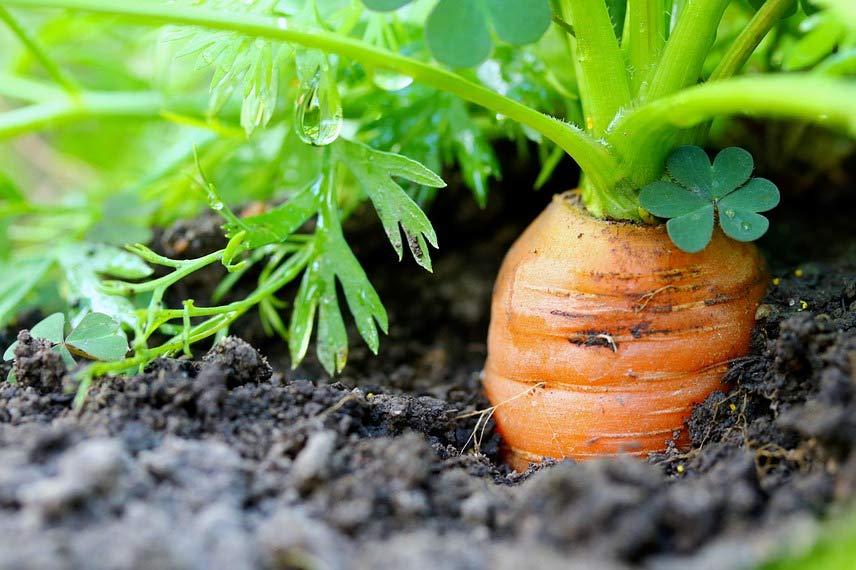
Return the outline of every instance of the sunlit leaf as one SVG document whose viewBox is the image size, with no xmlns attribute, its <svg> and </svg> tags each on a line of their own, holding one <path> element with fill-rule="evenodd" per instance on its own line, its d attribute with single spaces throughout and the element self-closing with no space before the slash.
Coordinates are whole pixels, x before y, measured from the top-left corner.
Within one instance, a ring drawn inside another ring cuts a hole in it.
<svg viewBox="0 0 856 570">
<path fill-rule="evenodd" d="M 244 218 L 240 227 L 230 227 L 228 236 L 232 236 L 238 231 L 247 231 L 245 242 L 252 249 L 269 244 L 280 243 L 295 232 L 316 213 L 318 206 L 317 187 L 319 181 L 300 191 L 282 204 L 271 209 L 264 213 Z"/>
<path fill-rule="evenodd" d="M 297 294 L 295 298 L 289 328 L 289 339 L 288 344 L 292 363 L 292 367 L 296 367 L 306 355 L 314 326 L 315 315 L 318 304 L 319 292 L 318 271 L 320 267 L 320 262 L 315 262 L 305 271 Z"/>
<path fill-rule="evenodd" d="M 55 344 L 62 344 L 65 337 L 65 315 L 62 313 L 54 313 L 43 319 L 31 328 L 29 332 L 32 337 L 47 340 Z M 2 360 L 13 360 L 15 350 L 19 343 L 16 341 L 6 349 Z"/>
<path fill-rule="evenodd" d="M 87 357 L 93 359 L 107 361 L 114 361 L 123 358 L 128 350 L 127 338 L 120 324 L 107 315 L 99 313 L 88 313 L 69 335 L 66 340 L 66 344 L 71 348 L 75 349 Z"/>
<path fill-rule="evenodd" d="M 377 151 L 365 145 L 344 140 L 340 140 L 335 147 L 336 154 L 357 179 L 372 201 L 389 239 L 401 259 L 403 252 L 401 229 L 405 234 L 411 251 L 417 263 L 429 270 L 431 269 L 430 255 L 425 240 L 437 248 L 437 236 L 428 218 L 420 208 L 391 177 L 398 177 L 431 187 L 442 187 L 446 185 L 441 178 L 420 164 L 403 156 Z"/>
</svg>

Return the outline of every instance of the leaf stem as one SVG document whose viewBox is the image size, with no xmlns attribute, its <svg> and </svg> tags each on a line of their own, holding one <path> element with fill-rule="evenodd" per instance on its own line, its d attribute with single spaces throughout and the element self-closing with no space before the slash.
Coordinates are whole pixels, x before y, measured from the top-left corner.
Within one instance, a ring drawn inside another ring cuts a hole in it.
<svg viewBox="0 0 856 570">
<path fill-rule="evenodd" d="M 0 5 L 0 19 L 5 23 L 24 45 L 41 64 L 50 76 L 70 94 L 77 93 L 80 89 L 76 81 L 63 71 L 60 67 L 41 45 L 36 38 L 32 35 L 4 8 Z"/>
<path fill-rule="evenodd" d="M 831 78 L 805 73 L 760 75 L 732 78 L 691 87 L 673 95 L 650 102 L 632 111 L 618 122 L 611 133 L 612 137 L 622 137 L 627 148 L 663 149 L 660 153 L 635 153 L 636 160 L 630 167 L 636 187 L 641 187 L 653 181 L 660 175 L 665 157 L 670 151 L 669 144 L 676 128 L 681 129 L 689 128 L 717 116 L 730 115 L 747 115 L 797 119 L 846 130 L 856 136 L 856 83 L 848 80 Z"/>
<path fill-rule="evenodd" d="M 403 55 L 374 47 L 358 40 L 322 30 L 302 31 L 288 28 L 284 18 L 276 19 L 195 8 L 185 8 L 147 1 L 111 0 L 0 0 L 4 4 L 24 7 L 74 9 L 134 18 L 134 24 L 184 24 L 237 32 L 250 36 L 271 38 L 342 55 L 365 65 L 387 69 L 406 75 L 421 83 L 456 95 L 466 100 L 508 117 L 540 133 L 561 147 L 578 162 L 583 170 L 602 188 L 612 187 L 616 182 L 619 169 L 617 160 L 606 147 L 580 130 L 470 81 L 457 74 Z M 598 3 L 602 0 L 581 0 L 588 3 Z M 615 89 L 615 85 L 609 85 L 605 92 Z"/>
<path fill-rule="evenodd" d="M 644 80 L 649 76 L 660 57 L 666 42 L 666 31 L 665 4 L 664 0 L 628 0 L 628 7 L 626 35 L 623 45 L 626 51 L 630 72 L 632 93 L 638 93 Z"/>
<path fill-rule="evenodd" d="M 797 0 L 767 0 L 758 10 L 750 21 L 733 42 L 709 78 L 709 81 L 715 81 L 731 77 L 739 72 L 766 36 L 791 8 L 796 4 Z"/>
<path fill-rule="evenodd" d="M 702 0 L 686 4 L 671 35 L 666 43 L 662 57 L 650 81 L 648 89 L 641 93 L 643 100 L 654 100 L 671 94 L 687 86 L 697 83 L 700 77 L 705 58 L 714 42 L 719 24 L 730 0 Z"/>
<path fill-rule="evenodd" d="M 573 45 L 579 86 L 585 114 L 586 130 L 596 136 L 603 133 L 620 110 L 630 104 L 631 99 L 629 79 L 624 59 L 619 46 L 605 2 L 601 0 L 561 0 L 562 17 L 571 23 L 575 32 L 574 38 L 569 38 Z"/>
<path fill-rule="evenodd" d="M 205 97 L 168 98 L 159 93 L 149 91 L 129 92 L 82 92 L 72 95 L 66 95 L 55 89 L 56 98 L 50 99 L 51 91 L 35 82 L 17 79 L 12 85 L 26 88 L 13 96 L 27 100 L 33 100 L 34 104 L 0 113 L 0 140 L 43 129 L 55 127 L 79 120 L 93 117 L 153 119 L 167 116 L 171 113 L 185 113 L 199 116 L 204 115 L 207 103 Z M 10 86 L 4 85 L 0 90 L 0 94 L 5 94 Z M 5 76 L 0 76 L 1 83 Z"/>
</svg>

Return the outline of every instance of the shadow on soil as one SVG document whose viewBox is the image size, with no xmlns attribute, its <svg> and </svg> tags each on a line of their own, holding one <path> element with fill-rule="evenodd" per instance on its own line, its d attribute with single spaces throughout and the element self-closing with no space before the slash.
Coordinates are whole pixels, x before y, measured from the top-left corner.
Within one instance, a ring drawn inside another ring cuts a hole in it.
<svg viewBox="0 0 856 570">
<path fill-rule="evenodd" d="M 852 198 L 841 198 L 824 214 L 781 210 L 764 244 L 777 280 L 760 311 L 751 354 L 731 368 L 732 392 L 715 394 L 695 410 L 689 425 L 693 448 L 641 461 L 551 462 L 522 475 L 511 473 L 497 461 L 499 440 L 489 425 L 476 454 L 471 447 L 476 417 L 458 417 L 487 406 L 478 387 L 492 282 L 506 247 L 558 188 L 531 194 L 531 179 L 510 166 L 487 211 L 478 212 L 462 192 L 445 191 L 432 214 L 442 243 L 432 276 L 407 263 L 399 265 L 375 222 L 348 234 L 390 311 L 391 331 L 376 359 L 354 338 L 349 366 L 340 378 L 330 380 L 312 361 L 291 372 L 283 343 L 264 338 L 255 317 L 244 320 L 225 341 L 197 360 L 160 359 L 138 377 L 101 380 L 79 414 L 62 388 L 71 381 L 58 355 L 24 333 L 17 354 L 18 385 L 0 384 L 0 568 L 230 568 L 432 568 L 477 569 L 532 568 L 749 568 L 784 546 L 810 542 L 818 518 L 838 509 L 853 495 L 856 478 L 856 238 L 845 213 L 853 211 Z M 159 247 L 168 254 L 179 240 L 187 255 L 208 251 L 217 240 L 217 220 L 207 215 L 164 232 Z M 209 288 L 216 282 L 210 274 L 187 286 Z"/>
</svg>

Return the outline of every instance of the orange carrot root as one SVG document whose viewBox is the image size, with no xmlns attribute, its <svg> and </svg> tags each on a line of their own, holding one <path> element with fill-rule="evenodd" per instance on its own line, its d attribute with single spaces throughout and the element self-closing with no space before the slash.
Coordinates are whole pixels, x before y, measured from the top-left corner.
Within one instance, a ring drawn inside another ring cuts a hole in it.
<svg viewBox="0 0 856 570">
<path fill-rule="evenodd" d="M 494 291 L 484 386 L 492 405 L 504 402 L 539 383 L 544 385 L 495 409 L 495 419 L 506 444 L 510 464 L 519 470 L 544 457 L 581 459 L 622 454 L 641 456 L 664 450 L 677 431 L 679 447 L 688 443 L 683 426 L 694 405 L 703 401 L 712 391 L 726 389 L 721 382 L 729 361 L 747 354 L 756 309 L 766 289 L 766 271 L 755 246 L 730 240 L 717 231 L 710 245 L 698 254 L 687 254 L 674 247 L 664 228 L 601 220 L 588 215 L 579 205 L 575 192 L 557 196 L 516 242 L 503 262 Z"/>
</svg>

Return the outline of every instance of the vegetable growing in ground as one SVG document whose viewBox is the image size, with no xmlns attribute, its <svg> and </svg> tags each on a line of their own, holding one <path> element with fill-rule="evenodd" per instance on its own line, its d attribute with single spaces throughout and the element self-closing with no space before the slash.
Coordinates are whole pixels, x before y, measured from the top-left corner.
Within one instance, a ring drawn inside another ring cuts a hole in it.
<svg viewBox="0 0 856 570">
<path fill-rule="evenodd" d="M 7 323 L 22 303 L 67 310 L 75 322 L 89 312 L 104 313 L 131 332 L 130 354 L 83 369 L 78 403 L 95 377 L 139 368 L 157 357 L 193 349 L 193 344 L 224 335 L 235 320 L 256 308 L 266 329 L 286 341 L 296 366 L 306 355 L 314 330 L 318 359 L 331 374 L 342 370 L 349 350 L 342 301 L 370 350 L 376 351 L 389 322 L 380 299 L 347 243 L 342 222 L 370 202 L 399 259 L 406 245 L 417 263 L 429 270 L 437 236 L 422 209 L 445 183 L 433 172 L 457 164 L 479 203 L 485 203 L 489 179 L 501 173 L 489 141 L 510 136 L 524 149 L 536 142 L 544 181 L 566 153 L 583 169 L 578 193 L 556 198 L 510 252 L 497 286 L 485 382 L 495 406 L 497 422 L 518 460 L 624 452 L 639 454 L 664 448 L 692 405 L 716 387 L 728 361 L 744 353 L 755 307 L 764 285 L 762 262 L 750 241 L 766 231 L 765 212 L 779 200 L 773 184 L 752 177 L 752 158 L 738 150 L 725 150 L 711 164 L 704 150 L 714 117 L 746 114 L 811 122 L 856 135 L 856 89 L 845 48 L 852 45 L 852 29 L 826 25 L 821 33 L 797 30 L 806 45 L 782 47 L 764 38 L 829 13 L 850 13 L 844 2 L 781 0 L 731 4 L 730 0 L 475 0 L 281 0 L 173 2 L 117 0 L 0 0 L 0 15 L 25 56 L 0 81 L 0 95 L 16 103 L 0 115 L 0 139 L 55 128 L 51 149 L 99 169 L 100 177 L 71 168 L 53 177 L 83 186 L 82 199 L 46 205 L 20 190 L 18 180 L 1 183 L 3 237 L 10 245 L 3 270 L 16 276 L 0 288 L 0 323 Z M 151 227 L 194 212 L 204 202 L 222 217 L 229 245 L 194 259 L 178 259 L 132 244 L 133 259 L 161 268 L 99 261 L 104 242 L 147 241 Z M 219 264 L 229 272 L 217 288 L 213 306 L 187 299 L 168 305 L 175 286 L 194 273 Z M 570 386 L 585 397 L 586 417 L 567 413 L 562 397 Z M 182 66 L 209 69 L 209 97 L 200 96 L 199 75 Z M 799 72 L 781 73 L 781 51 L 791 50 Z M 163 34 L 158 39 L 124 26 L 152 26 Z M 105 129 L 82 139 L 80 128 L 94 123 Z M 269 202 L 261 211 L 236 207 L 252 200 Z M 300 285 L 288 301 L 278 297 L 290 282 Z M 149 64 L 154 44 L 167 53 Z M 33 182 L 34 172 L 16 172 L 14 178 Z M 547 345 L 561 345 L 561 352 L 541 353 Z M 514 416 L 535 406 L 536 415 Z"/>
</svg>

